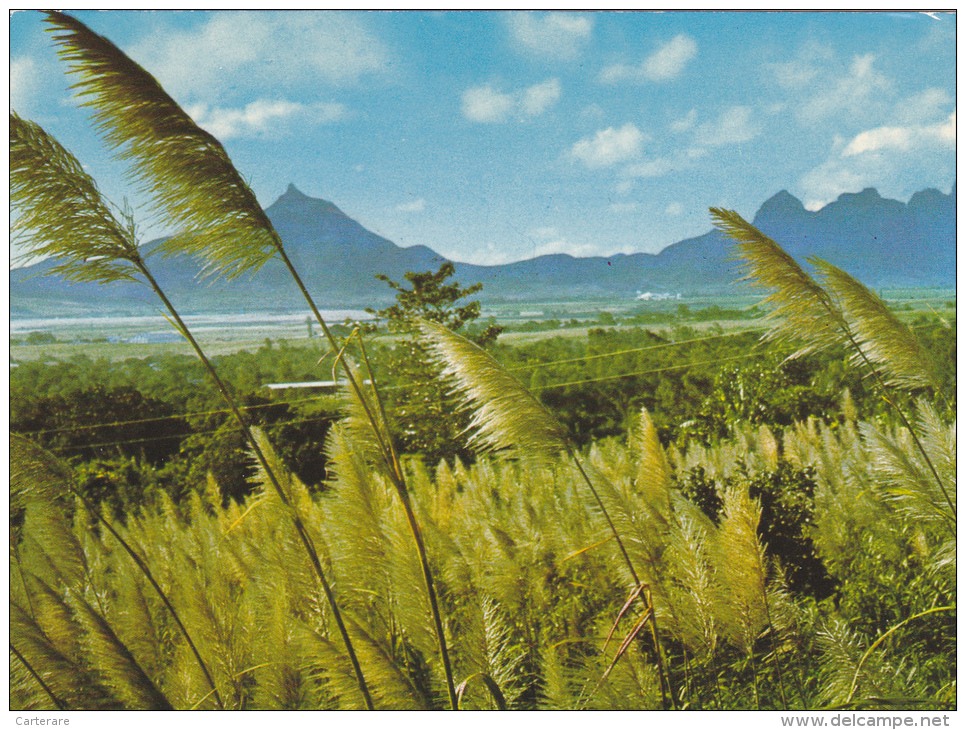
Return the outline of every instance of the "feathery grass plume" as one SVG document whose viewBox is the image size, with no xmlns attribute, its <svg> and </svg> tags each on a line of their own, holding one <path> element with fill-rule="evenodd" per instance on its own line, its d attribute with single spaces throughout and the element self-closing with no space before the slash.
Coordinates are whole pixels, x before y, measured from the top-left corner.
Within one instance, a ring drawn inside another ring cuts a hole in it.
<svg viewBox="0 0 966 730">
<path fill-rule="evenodd" d="M 420 319 L 417 324 L 433 358 L 441 365 L 444 377 L 452 378 L 465 400 L 474 409 L 469 428 L 474 432 L 469 440 L 470 445 L 480 450 L 501 450 L 512 446 L 520 456 L 549 456 L 567 450 L 565 429 L 533 395 L 512 375 L 481 348 L 443 325 Z"/>
<path fill-rule="evenodd" d="M 341 423 L 355 451 L 363 455 L 369 463 L 381 468 L 390 477 L 396 468 L 390 448 L 391 431 L 390 424 L 385 421 L 383 412 L 374 401 L 373 393 L 363 388 L 353 387 L 353 383 L 357 384 L 365 382 L 359 369 L 349 358 L 343 358 L 342 365 L 353 380 L 344 380 L 339 389 L 339 402 L 344 416 Z"/>
<path fill-rule="evenodd" d="M 908 325 L 900 321 L 879 297 L 844 271 L 822 260 L 814 259 L 812 261 L 825 288 L 832 296 L 848 324 L 858 349 L 852 356 L 853 363 L 860 366 L 866 359 L 880 368 L 887 384 L 903 388 L 941 387 L 933 360 Z"/>
<path fill-rule="evenodd" d="M 522 665 L 527 653 L 514 638 L 510 619 L 497 603 L 484 594 L 480 594 L 480 601 L 484 643 L 484 673 L 494 681 L 507 705 L 511 706 L 524 688 Z M 500 699 L 494 693 L 494 697 L 498 703 Z"/>
<path fill-rule="evenodd" d="M 34 711 L 42 709 L 55 709 L 63 711 L 69 709 L 63 700 L 57 697 L 38 672 L 30 664 L 14 645 L 9 643 L 9 705 L 11 709 Z"/>
<path fill-rule="evenodd" d="M 632 442 L 637 458 L 637 474 L 635 484 L 645 501 L 655 513 L 667 521 L 670 517 L 670 495 L 673 483 L 671 472 L 667 457 L 658 437 L 657 431 L 646 408 L 642 408 L 639 417 L 638 426 L 632 436 Z"/>
<path fill-rule="evenodd" d="M 704 525 L 690 515 L 681 515 L 670 533 L 668 544 L 668 563 L 674 566 L 675 579 L 669 590 L 669 599 L 676 605 L 677 629 L 680 638 L 689 649 L 698 654 L 698 660 L 709 660 L 713 655 L 717 645 L 717 627 L 714 604 L 718 598 L 718 588 L 711 556 L 709 525 Z"/>
<path fill-rule="evenodd" d="M 348 588 L 343 592 L 347 599 L 373 591 L 384 600 L 388 598 L 390 538 L 387 534 L 384 522 L 391 503 L 391 496 L 383 480 L 379 479 L 355 448 L 355 440 L 351 439 L 342 421 L 333 425 L 326 439 L 327 464 L 335 471 L 335 478 L 322 504 L 326 512 L 325 522 L 329 539 L 333 546 L 333 557 L 340 580 Z"/>
<path fill-rule="evenodd" d="M 65 499 L 71 491 L 73 477 L 68 467 L 54 456 L 24 437 L 10 435 L 10 491 L 13 499 L 21 500 L 26 509 L 22 534 L 34 541 L 48 563 L 68 585 L 79 585 L 88 571 L 86 557 L 67 516 Z M 44 577 L 50 578 L 49 573 L 43 573 Z"/>
<path fill-rule="evenodd" d="M 10 233 L 25 249 L 15 262 L 23 262 L 36 257 L 54 257 L 58 262 L 49 272 L 73 281 L 107 283 L 122 280 L 139 281 L 131 264 L 141 259 L 132 225 L 119 222 L 102 197 L 93 179 L 85 173 L 76 158 L 38 125 L 10 112 L 10 202 L 14 220 Z"/>
<path fill-rule="evenodd" d="M 382 710 L 425 710 L 436 709 L 432 700 L 413 681 L 404 667 L 391 654 L 382 643 L 359 622 L 347 615 L 347 622 L 370 685 L 376 708 Z M 314 632 L 307 636 L 306 663 L 314 672 L 324 676 L 338 709 L 352 709 L 361 705 L 357 684 L 352 681 L 351 669 L 339 648 L 321 634 Z"/>
<path fill-rule="evenodd" d="M 723 601 L 718 602 L 717 622 L 724 636 L 747 655 L 752 656 L 756 638 L 768 624 L 766 559 L 763 547 L 756 536 L 761 511 L 756 502 L 749 497 L 745 487 L 736 485 L 725 490 L 722 519 L 713 544 L 718 579 L 723 590 Z"/>
<path fill-rule="evenodd" d="M 778 468 L 779 454 L 778 441 L 766 425 L 762 424 L 759 429 L 757 443 L 757 453 L 765 468 L 773 470 Z"/>
<path fill-rule="evenodd" d="M 923 448 L 929 457 L 929 461 L 910 445 L 908 438 L 902 438 L 900 434 L 892 437 L 865 423 L 859 426 L 867 446 L 872 466 L 880 484 L 879 491 L 897 507 L 900 513 L 912 524 L 944 522 L 950 539 L 955 540 L 956 510 L 955 427 L 943 425 L 935 412 L 925 401 L 919 401 L 919 417 Z M 930 462 L 937 467 L 935 473 L 930 467 Z M 933 477 L 938 474 L 939 482 Z"/>
<path fill-rule="evenodd" d="M 174 709 L 168 699 L 147 675 L 104 618 L 77 592 L 71 594 L 70 602 L 84 628 L 92 662 L 107 685 L 113 688 L 119 697 L 124 700 L 128 709 L 165 710 Z"/>
<path fill-rule="evenodd" d="M 417 320 L 417 325 L 432 357 L 439 363 L 444 377 L 452 377 L 464 400 L 473 410 L 469 428 L 474 431 L 470 439 L 471 446 L 485 450 L 513 449 L 514 453 L 526 459 L 547 459 L 561 452 L 567 452 L 594 497 L 610 529 L 635 584 L 639 586 L 642 582 L 624 544 L 620 531 L 616 526 L 593 480 L 568 441 L 563 427 L 531 393 L 484 350 L 443 325 L 425 320 Z M 652 630 L 655 644 L 660 645 L 652 611 Z M 659 667 L 664 691 L 667 678 L 663 667 Z"/>
<path fill-rule="evenodd" d="M 69 589 L 65 589 L 61 583 L 55 581 L 50 584 L 36 575 L 26 574 L 23 579 L 28 588 L 30 599 L 29 607 L 31 615 L 52 645 L 67 658 L 79 665 L 84 664 L 85 660 L 82 642 L 82 633 L 74 617 L 74 612 L 68 603 L 65 595 Z"/>
<path fill-rule="evenodd" d="M 118 158 L 133 161 L 131 176 L 140 186 L 141 191 L 152 196 L 156 209 L 178 232 L 158 248 L 166 254 L 189 253 L 206 260 L 205 273 L 230 278 L 256 270 L 276 253 L 280 241 L 252 192 L 236 170 L 220 142 L 199 127 L 162 88 L 155 78 L 121 52 L 110 40 L 96 34 L 74 18 L 51 10 L 46 17 L 60 56 L 70 64 L 70 72 L 80 76 L 74 86 L 84 105 L 96 108 L 92 120 L 110 146 L 118 151 Z"/>
<path fill-rule="evenodd" d="M 780 320 L 766 335 L 766 339 L 784 343 L 805 343 L 789 359 L 826 348 L 842 340 L 848 330 L 845 320 L 828 295 L 776 242 L 762 233 L 735 212 L 715 207 L 710 209 L 716 228 L 738 241 L 737 249 L 744 262 L 744 280 L 751 280 L 755 286 L 772 292 L 762 300 L 764 304 L 776 305 L 767 317 Z"/>
<path fill-rule="evenodd" d="M 198 664 L 213 690 L 218 706 L 222 706 L 221 699 L 204 661 L 193 642 L 190 635 L 167 596 L 154 577 L 144 560 L 119 533 L 108 518 L 95 512 L 97 508 L 91 505 L 71 481 L 61 481 L 68 489 L 84 503 L 85 508 L 97 517 L 104 528 L 112 535 L 135 562 L 161 598 L 193 652 Z M 40 469 L 45 469 L 49 472 L 63 474 L 66 468 L 54 457 L 22 437 L 11 436 L 11 453 L 18 453 L 26 464 L 33 464 Z M 50 489 L 50 483 L 42 480 L 31 480 L 30 487 L 22 492 L 29 495 L 32 488 Z"/>
<path fill-rule="evenodd" d="M 70 658 L 57 648 L 30 614 L 16 603 L 10 602 L 9 610 L 10 643 L 38 674 L 53 696 L 69 709 L 76 710 L 85 709 L 89 710 L 122 709 L 120 703 L 99 683 L 98 679 L 85 664 Z M 34 690 L 34 702 L 42 702 L 48 708 L 52 701 L 46 696 L 40 698 L 41 689 L 39 684 L 34 687 L 24 686 L 25 691 Z"/>
<path fill-rule="evenodd" d="M 821 668 L 821 690 L 818 699 L 827 706 L 834 706 L 864 697 L 887 696 L 903 689 L 903 679 L 897 675 L 896 668 L 885 662 L 881 655 L 876 654 L 862 663 L 865 648 L 859 635 L 849 627 L 847 622 L 837 617 L 830 617 L 823 628 L 818 633 L 818 646 L 822 653 Z"/>
</svg>

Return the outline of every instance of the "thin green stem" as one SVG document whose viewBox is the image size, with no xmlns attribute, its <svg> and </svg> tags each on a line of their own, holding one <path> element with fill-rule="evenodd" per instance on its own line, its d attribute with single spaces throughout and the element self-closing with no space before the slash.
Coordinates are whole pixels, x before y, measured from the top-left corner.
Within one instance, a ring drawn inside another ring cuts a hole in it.
<svg viewBox="0 0 966 730">
<path fill-rule="evenodd" d="M 138 269 L 148 282 L 172 317 L 176 327 L 189 343 L 203 364 L 216 387 L 225 401 L 243 432 L 251 448 L 282 503 L 289 508 L 293 524 L 313 567 L 331 609 L 354 671 L 367 708 L 373 710 L 374 705 L 357 656 L 334 594 L 326 577 L 316 550 L 299 516 L 293 508 L 255 437 L 248 422 L 237 405 L 234 398 L 175 308 L 143 262 L 137 262 Z"/>
<path fill-rule="evenodd" d="M 297 271 L 279 241 L 277 249 L 282 260 L 311 310 L 341 364 L 349 382 L 365 412 L 379 443 L 380 451 L 389 469 L 390 476 L 404 509 L 418 553 L 429 600 L 444 670 L 451 709 L 459 710 L 459 700 L 455 684 L 443 625 L 433 578 L 423 537 L 413 508 L 404 477 L 389 434 L 384 434 L 363 393 L 360 385 L 345 360 L 343 350 L 338 344 Z M 370 379 L 373 385 L 376 401 L 382 415 L 384 424 L 388 424 L 382 402 L 375 385 L 375 380 L 370 369 Z M 368 368 L 368 358 L 364 355 Z"/>
<path fill-rule="evenodd" d="M 162 600 L 188 644 L 208 683 L 220 709 L 225 710 L 222 700 L 207 666 L 177 611 L 145 562 L 132 547 L 103 516 L 98 508 L 90 502 L 86 496 L 72 485 L 69 490 L 84 503 L 86 509 L 106 528 L 133 560 Z"/>
<path fill-rule="evenodd" d="M 902 408 L 890 400 L 887 395 L 888 388 L 880 372 L 870 360 L 867 355 L 856 340 L 854 335 L 843 319 L 840 323 L 840 328 L 852 347 L 859 355 L 874 377 L 882 398 L 890 407 L 894 409 L 910 434 L 917 449 L 924 459 L 949 506 L 951 518 L 955 525 L 956 519 L 956 510 L 939 474 L 932 461 L 918 437 L 911 423 Z M 832 304 L 823 300 L 823 305 L 831 312 L 835 312 Z"/>
<path fill-rule="evenodd" d="M 603 501 L 570 444 L 566 444 L 567 452 L 574 463 L 595 499 L 614 537 L 625 562 L 639 591 L 642 587 L 642 583 L 617 529 L 609 514 Z M 668 694 L 673 705 L 677 709 L 677 702 L 666 671 L 663 653 L 663 647 L 659 639 L 655 612 L 651 601 L 647 600 L 641 590 L 641 597 L 645 605 L 645 610 L 650 612 L 650 622 L 652 638 L 654 642 L 661 686 L 663 706 L 668 707 Z"/>
<path fill-rule="evenodd" d="M 944 606 L 929 609 L 916 614 L 902 621 L 891 628 L 879 637 L 866 651 L 861 658 L 856 667 L 850 688 L 849 694 L 846 700 L 846 704 L 851 702 L 858 687 L 858 681 L 862 668 L 874 650 L 886 640 L 892 634 L 912 621 L 926 616 L 931 614 L 956 610 L 956 606 Z"/>
</svg>

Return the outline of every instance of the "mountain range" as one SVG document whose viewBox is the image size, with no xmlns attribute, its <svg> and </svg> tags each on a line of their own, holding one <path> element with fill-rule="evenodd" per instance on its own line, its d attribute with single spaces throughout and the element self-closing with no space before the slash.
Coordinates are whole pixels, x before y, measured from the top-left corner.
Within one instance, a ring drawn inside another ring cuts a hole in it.
<svg viewBox="0 0 966 730">
<path fill-rule="evenodd" d="M 956 257 L 956 185 L 949 195 L 932 188 L 917 193 L 906 203 L 881 197 L 874 188 L 843 195 L 817 211 L 808 211 L 799 200 L 784 190 L 763 202 L 752 223 L 802 262 L 813 255 L 841 267 L 872 288 L 954 286 Z M 578 298 L 632 298 L 642 291 L 690 294 L 719 293 L 731 290 L 740 274 L 731 256 L 733 241 L 714 230 L 673 244 L 656 254 L 641 253 L 579 258 L 564 254 L 548 255 L 504 265 L 484 266 L 455 262 L 456 278 L 464 285 L 481 281 L 483 300 L 568 300 Z M 380 272 L 399 282 L 407 271 L 434 271 L 447 259 L 426 246 L 401 247 L 363 227 L 328 201 L 312 198 L 292 186 L 265 211 L 286 245 L 286 251 L 321 306 L 331 308 L 378 306 L 392 299 L 392 291 L 374 277 Z M 305 305 L 280 262 L 270 261 L 251 279 L 243 277 L 232 282 L 197 282 L 197 264 L 187 259 L 148 256 L 148 264 L 164 289 L 183 312 L 228 312 L 302 309 Z M 71 284 L 52 276 L 39 276 L 53 264 L 46 262 L 11 270 L 10 309 L 12 317 L 62 316 L 82 312 L 112 314 L 153 312 L 156 307 L 147 288 L 126 282 L 111 285 Z"/>
</svg>

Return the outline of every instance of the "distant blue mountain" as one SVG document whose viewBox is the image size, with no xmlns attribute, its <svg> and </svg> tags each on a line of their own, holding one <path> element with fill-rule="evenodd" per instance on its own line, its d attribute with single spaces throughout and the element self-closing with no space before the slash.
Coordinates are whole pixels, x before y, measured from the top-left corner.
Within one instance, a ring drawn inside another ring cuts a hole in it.
<svg viewBox="0 0 966 730">
<path fill-rule="evenodd" d="M 801 262 L 812 256 L 834 263 L 871 287 L 953 286 L 955 282 L 956 186 L 948 196 L 933 188 L 916 193 L 908 203 L 882 198 L 874 188 L 841 197 L 817 211 L 806 210 L 800 200 L 783 190 L 764 202 L 752 222 Z M 577 258 L 559 253 L 495 267 L 455 262 L 457 278 L 465 285 L 479 281 L 484 284 L 484 299 L 632 297 L 639 291 L 697 293 L 728 291 L 740 275 L 737 263 L 731 260 L 733 242 L 715 231 L 673 244 L 659 253 Z M 292 186 L 266 210 L 298 271 L 322 307 L 380 305 L 392 298 L 392 292 L 374 277 L 381 272 L 398 281 L 406 272 L 434 270 L 447 259 L 425 246 L 402 248 L 364 228 L 329 201 L 311 198 Z M 147 257 L 160 283 L 183 311 L 234 311 L 301 308 L 302 303 L 280 262 L 271 261 L 251 279 L 198 284 L 196 263 L 182 258 Z M 11 271 L 11 315 L 34 316 L 96 311 L 113 313 L 154 311 L 150 292 L 135 285 L 73 285 L 50 276 L 36 276 L 50 267 L 48 262 Z"/>
</svg>

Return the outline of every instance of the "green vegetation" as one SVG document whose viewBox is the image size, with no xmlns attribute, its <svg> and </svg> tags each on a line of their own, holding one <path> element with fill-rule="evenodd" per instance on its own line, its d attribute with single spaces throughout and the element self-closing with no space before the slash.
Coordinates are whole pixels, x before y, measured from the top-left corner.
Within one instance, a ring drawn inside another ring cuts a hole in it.
<svg viewBox="0 0 966 730">
<path fill-rule="evenodd" d="M 237 276 L 276 256 L 287 265 L 326 339 L 302 348 L 267 341 L 259 350 L 212 358 L 194 338 L 141 259 L 131 215 L 115 215 L 77 161 L 38 126 L 11 114 L 11 198 L 33 251 L 56 256 L 60 272 L 76 280 L 134 279 L 152 287 L 196 357 L 24 364 L 13 371 L 10 480 L 10 705 L 17 709 L 696 709 L 955 708 L 955 323 L 936 318 L 909 327 L 861 284 L 819 260 L 814 280 L 776 244 L 732 212 L 711 209 L 718 226 L 736 239 L 750 280 L 765 289 L 771 329 L 730 332 L 690 327 L 698 313 L 678 308 L 660 331 L 603 316 L 585 337 L 547 338 L 520 348 L 493 343 L 473 304 L 456 306 L 477 288 L 445 283 L 449 271 L 412 273 L 387 314 L 396 332 L 374 343 L 359 328 L 340 337 L 324 322 L 273 230 L 217 141 L 199 129 L 138 65 L 68 16 L 48 14 L 112 145 L 119 145 L 180 231 L 163 246 L 198 257 L 213 274 Z M 322 398 L 259 390 L 266 381 L 313 380 L 336 373 L 341 389 Z M 406 429 L 416 402 L 420 427 L 446 435 L 428 445 Z"/>
</svg>

